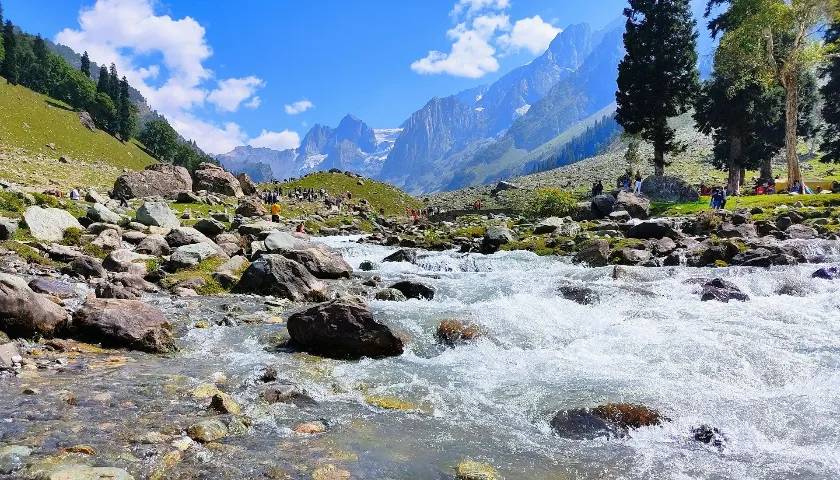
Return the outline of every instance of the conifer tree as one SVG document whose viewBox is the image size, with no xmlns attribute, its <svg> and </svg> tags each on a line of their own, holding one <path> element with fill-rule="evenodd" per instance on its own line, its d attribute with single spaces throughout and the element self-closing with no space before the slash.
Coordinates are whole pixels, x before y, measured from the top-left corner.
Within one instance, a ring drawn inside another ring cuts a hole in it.
<svg viewBox="0 0 840 480">
<path fill-rule="evenodd" d="M 831 49 L 832 55 L 828 62 L 820 71 L 821 78 L 826 81 L 820 90 L 825 101 L 822 110 L 822 115 L 826 125 L 824 130 L 821 148 L 824 154 L 823 161 L 828 162 L 840 163 L 840 17 L 833 22 L 827 33 L 825 40 Z"/>
<path fill-rule="evenodd" d="M 90 67 L 91 67 L 89 56 L 86 50 L 81 57 L 81 62 L 80 71 L 87 76 L 89 79 L 91 75 Z"/>
<path fill-rule="evenodd" d="M 104 65 L 100 67 L 97 86 L 97 93 L 103 93 L 107 94 L 110 90 L 109 81 L 109 75 L 108 68 Z"/>
<path fill-rule="evenodd" d="M 111 63 L 110 68 L 108 74 L 108 90 L 107 92 L 113 101 L 116 106 L 119 101 L 119 89 L 120 81 L 115 63 Z"/>
<path fill-rule="evenodd" d="M 120 82 L 120 101 L 118 107 L 118 132 L 122 140 L 126 141 L 132 136 L 136 127 L 136 116 L 135 107 L 129 96 L 129 85 L 125 76 Z"/>
<path fill-rule="evenodd" d="M 696 48 L 697 34 L 689 0 L 629 0 L 629 7 L 623 11 L 627 18 L 624 39 L 626 54 L 619 66 L 616 119 L 628 134 L 639 136 L 653 145 L 655 175 L 663 176 L 666 163 L 665 154 L 683 149 L 675 139 L 675 132 L 668 124 L 669 118 L 678 116 L 688 111 L 699 88 L 699 79 Z"/>
<path fill-rule="evenodd" d="M 3 40 L 5 55 L 3 59 L 2 65 L 0 65 L 0 74 L 6 79 L 8 83 L 15 85 L 18 81 L 18 73 L 16 36 L 12 22 L 7 20 L 3 29 Z"/>
</svg>

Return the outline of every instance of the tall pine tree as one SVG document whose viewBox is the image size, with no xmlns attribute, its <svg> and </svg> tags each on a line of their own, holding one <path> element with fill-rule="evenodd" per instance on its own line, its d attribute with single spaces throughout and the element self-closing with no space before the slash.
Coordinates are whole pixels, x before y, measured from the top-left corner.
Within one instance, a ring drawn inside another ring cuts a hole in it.
<svg viewBox="0 0 840 480">
<path fill-rule="evenodd" d="M 136 117 L 135 106 L 131 101 L 129 95 L 129 86 L 126 77 L 123 77 L 120 82 L 120 102 L 118 106 L 118 132 L 122 140 L 125 141 L 132 137 L 136 126 Z"/>
<path fill-rule="evenodd" d="M 653 145 L 655 175 L 664 175 L 667 153 L 678 151 L 683 147 L 675 140 L 675 132 L 667 123 L 669 118 L 678 116 L 688 111 L 699 88 L 696 43 L 698 35 L 689 0 L 629 0 L 629 7 L 623 11 L 627 18 L 624 39 L 626 54 L 619 66 L 616 119 L 628 134 L 639 136 Z"/>
<path fill-rule="evenodd" d="M 81 57 L 81 63 L 80 70 L 86 77 L 90 78 L 91 74 L 90 68 L 91 66 L 89 56 L 86 50 Z"/>
<path fill-rule="evenodd" d="M 96 92 L 101 93 L 105 93 L 106 95 L 110 92 L 109 75 L 108 68 L 104 65 L 100 67 Z"/>
<path fill-rule="evenodd" d="M 117 105 L 119 101 L 119 89 L 120 81 L 117 70 L 116 65 L 112 63 L 109 70 L 108 75 L 108 93 L 115 105 Z"/>
<path fill-rule="evenodd" d="M 7 19 L 3 29 L 3 41 L 5 53 L 2 64 L 0 67 L 0 74 L 6 79 L 8 83 L 15 85 L 18 81 L 17 46 L 17 40 L 13 24 Z"/>
<path fill-rule="evenodd" d="M 840 19 L 836 19 L 828 31 L 825 39 L 827 44 L 830 45 L 834 54 L 827 64 L 820 71 L 820 77 L 827 81 L 820 90 L 825 101 L 822 111 L 822 115 L 826 125 L 821 148 L 824 154 L 823 161 L 828 162 L 840 163 Z"/>
</svg>

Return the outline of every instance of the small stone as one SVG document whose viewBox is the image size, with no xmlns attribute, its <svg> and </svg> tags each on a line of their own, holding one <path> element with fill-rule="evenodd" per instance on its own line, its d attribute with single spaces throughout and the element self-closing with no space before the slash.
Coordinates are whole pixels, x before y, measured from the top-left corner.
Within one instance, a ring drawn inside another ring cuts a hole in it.
<svg viewBox="0 0 840 480">
<path fill-rule="evenodd" d="M 297 433 L 302 434 L 317 434 L 326 432 L 326 427 L 323 422 L 307 422 L 296 425 L 293 430 Z"/>
<path fill-rule="evenodd" d="M 228 427 L 221 421 L 217 419 L 208 419 L 192 425 L 187 429 L 187 434 L 194 440 L 203 443 L 213 442 L 221 439 L 227 436 L 228 432 Z"/>
<path fill-rule="evenodd" d="M 211 402 L 210 407 L 220 413 L 226 414 L 239 415 L 241 414 L 241 406 L 229 395 L 221 392 L 213 395 Z"/>
<path fill-rule="evenodd" d="M 456 480 L 501 480 L 501 477 L 493 466 L 488 464 L 467 460 L 460 462 L 456 468 Z"/>
<path fill-rule="evenodd" d="M 315 469 L 312 474 L 312 480 L 350 480 L 350 472 L 341 469 L 331 464 L 322 466 Z"/>
</svg>

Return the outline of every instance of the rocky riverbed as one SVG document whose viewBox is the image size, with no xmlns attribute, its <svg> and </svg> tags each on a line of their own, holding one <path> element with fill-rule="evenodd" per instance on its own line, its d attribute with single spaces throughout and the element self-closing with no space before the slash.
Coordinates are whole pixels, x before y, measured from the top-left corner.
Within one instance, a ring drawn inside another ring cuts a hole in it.
<svg viewBox="0 0 840 480">
<path fill-rule="evenodd" d="M 836 207 L 800 205 L 651 219 L 644 197 L 603 198 L 581 206 L 586 218 L 471 215 L 429 223 L 380 218 L 360 204 L 349 213 L 326 210 L 277 224 L 266 220 L 257 200 L 201 191 L 171 195 L 211 209 L 197 215 L 176 214 L 166 199 L 150 197 L 133 201 L 130 210 L 92 191 L 79 218 L 76 205 L 26 207 L 21 222 L 2 220 L 0 232 L 6 236 L 0 255 L 0 479 L 312 479 L 381 478 L 398 479 L 695 478 L 835 478 L 840 472 L 837 369 L 840 364 L 840 269 Z M 342 236 L 311 237 L 289 232 L 303 221 Z M 235 190 L 234 180 L 213 169 L 211 179 Z"/>
</svg>

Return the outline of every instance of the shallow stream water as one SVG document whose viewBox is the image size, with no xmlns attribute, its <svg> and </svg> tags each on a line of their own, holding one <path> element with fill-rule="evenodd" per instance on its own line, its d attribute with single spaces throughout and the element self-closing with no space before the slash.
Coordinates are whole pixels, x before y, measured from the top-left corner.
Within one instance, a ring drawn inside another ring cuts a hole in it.
<svg viewBox="0 0 840 480">
<path fill-rule="evenodd" d="M 188 391 L 222 371 L 228 378 L 226 390 L 237 399 L 254 422 L 248 434 L 223 440 L 224 448 L 193 447 L 169 478 L 270 478 L 265 471 L 279 468 L 290 478 L 310 478 L 313 467 L 331 463 L 361 479 L 452 479 L 455 464 L 467 458 L 493 464 L 506 479 L 538 480 L 571 478 L 642 479 L 830 479 L 840 477 L 840 283 L 809 278 L 817 265 L 764 269 L 584 268 L 557 258 L 542 258 L 526 252 L 504 252 L 490 256 L 446 252 L 421 254 L 416 265 L 379 262 L 394 249 L 357 243 L 353 236 L 319 239 L 338 249 L 355 269 L 363 260 L 377 261 L 384 285 L 402 278 L 419 279 L 436 289 L 434 301 L 370 302 L 376 317 L 408 340 L 405 354 L 395 358 L 349 362 L 323 359 L 269 347 L 284 330 L 282 323 L 214 325 L 232 309 L 241 317 L 270 316 L 262 298 L 239 297 L 187 300 L 153 298 L 180 326 L 181 353 L 169 359 L 127 352 L 118 368 L 96 365 L 37 378 L 1 379 L 0 443 L 39 443 L 41 450 L 80 443 L 93 445 L 106 458 L 143 479 L 158 464 L 165 449 L 131 440 L 149 430 L 176 433 L 203 415 L 207 407 L 189 399 Z M 625 439 L 567 440 L 553 434 L 548 422 L 557 410 L 596 406 L 608 402 L 639 402 L 671 418 L 661 426 L 638 429 Z M 267 405 L 258 401 L 257 373 L 268 364 L 277 367 L 281 377 L 300 385 L 318 402 L 317 406 Z M 450 317 L 479 324 L 484 336 L 475 342 L 448 350 L 437 345 L 434 336 L 437 325 Z M 696 278 L 716 278 L 731 280 L 752 298 L 746 303 L 701 302 Z M 584 306 L 559 297 L 556 287 L 567 282 L 589 286 L 600 294 L 600 303 Z M 692 440 L 691 429 L 703 423 L 719 428 L 727 439 L 722 450 Z M 305 439 L 290 430 L 294 423 L 324 418 L 329 430 L 324 434 Z M 368 404 L 369 398 L 393 398 L 412 404 L 409 411 L 387 410 Z M 836 244 L 813 244 L 810 253 L 832 263 L 840 260 Z M 63 408 L 60 391 L 73 392 L 76 405 Z M 28 384 L 38 386 L 40 395 L 19 395 Z M 185 327 L 208 318 L 210 329 Z"/>
</svg>

